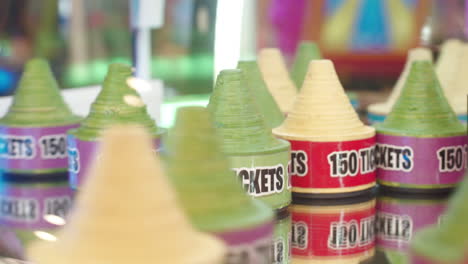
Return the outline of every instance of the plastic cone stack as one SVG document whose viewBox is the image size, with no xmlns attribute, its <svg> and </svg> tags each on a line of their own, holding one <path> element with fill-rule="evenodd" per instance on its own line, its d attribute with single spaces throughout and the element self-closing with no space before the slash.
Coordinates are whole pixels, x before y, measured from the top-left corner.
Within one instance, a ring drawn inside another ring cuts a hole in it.
<svg viewBox="0 0 468 264">
<path fill-rule="evenodd" d="M 297 51 L 291 71 L 291 77 L 295 84 L 298 89 L 301 89 L 307 72 L 310 61 L 313 60 L 321 59 L 322 57 L 320 50 L 317 45 L 317 44 L 313 42 L 304 41 L 300 43 Z"/>
<path fill-rule="evenodd" d="M 363 125 L 348 99 L 335 71 L 333 64 L 330 60 L 315 60 L 310 63 L 308 72 L 305 79 L 304 84 L 297 98 L 294 106 L 283 124 L 279 127 L 273 130 L 274 134 L 283 138 L 296 140 L 319 141 L 317 142 L 332 141 L 341 141 L 361 139 L 371 137 L 375 134 L 375 130 L 371 127 Z"/>
<path fill-rule="evenodd" d="M 244 75 L 241 70 L 223 70 L 218 76 L 216 86 L 209 102 L 208 109 L 211 112 L 214 124 L 222 140 L 223 151 L 229 155 L 233 155 L 241 153 L 244 155 L 249 154 L 261 153 L 261 152 L 287 148 L 288 144 L 275 138 L 266 125 L 246 85 Z"/>
<path fill-rule="evenodd" d="M 146 127 L 150 133 L 158 135 L 164 132 L 157 127 L 155 122 L 148 113 L 146 107 L 139 96 L 136 90 L 127 84 L 127 79 L 132 76 L 132 71 L 131 67 L 123 64 L 116 63 L 109 65 L 109 69 L 101 90 L 91 107 L 90 113 L 82 123 L 79 128 L 71 133 L 80 139 L 93 140 L 99 137 L 101 131 L 111 125 L 133 123 Z"/>
<path fill-rule="evenodd" d="M 96 99 L 91 106 L 89 114 L 77 129 L 70 130 L 68 134 L 69 163 L 70 185 L 73 189 L 78 189 L 84 180 L 91 162 L 96 158 L 95 153 L 99 143 L 101 134 L 105 129 L 113 125 L 122 124 L 137 124 L 145 128 L 153 137 L 153 144 L 155 149 L 159 149 L 161 135 L 165 133 L 164 129 L 158 128 L 155 122 L 148 113 L 145 105 L 134 87 L 129 86 L 128 81 L 132 75 L 132 71 L 131 67 L 124 64 L 114 63 L 109 66 L 109 69 L 101 90 Z"/>
<path fill-rule="evenodd" d="M 288 113 L 291 109 L 295 99 L 297 91 L 297 89 L 290 77 L 280 50 L 275 48 L 267 48 L 260 51 L 258 60 L 261 71 L 266 84 L 269 90 L 275 99 L 283 113 Z"/>
<path fill-rule="evenodd" d="M 198 264 L 211 263 L 215 264 L 222 263 L 224 255 L 224 248 L 221 242 L 194 230 L 180 208 L 152 149 L 150 135 L 142 128 L 134 126 L 119 126 L 107 130 L 103 135 L 103 142 L 100 149 L 101 159 L 93 164 L 90 176 L 78 198 L 71 220 L 57 236 L 58 242 L 39 242 L 30 249 L 29 254 L 32 261 L 39 264 L 86 264 L 109 263 L 117 264 L 140 263 L 194 263 Z"/>
<path fill-rule="evenodd" d="M 245 227 L 258 225 L 272 220 L 272 211 L 262 203 L 252 199 L 245 194 L 234 174 L 230 169 L 228 160 L 221 152 L 220 141 L 211 123 L 209 111 L 201 107 L 186 107 L 179 110 L 177 115 L 176 124 L 170 132 L 166 144 L 166 157 L 168 174 L 174 183 L 183 204 L 196 226 L 205 231 L 216 232 L 239 229 Z"/>
<path fill-rule="evenodd" d="M 208 108 L 212 115 L 213 123 L 221 138 L 223 151 L 230 159 L 232 168 L 236 171 L 243 182 L 248 182 L 248 190 L 250 194 L 264 201 L 276 210 L 285 207 L 291 203 L 291 194 L 289 188 L 288 166 L 290 145 L 286 141 L 275 138 L 260 112 L 256 106 L 255 101 L 247 86 L 243 72 L 239 70 L 224 70 L 218 76 L 215 88 L 210 100 Z M 260 172 L 260 168 L 273 170 L 275 175 L 268 176 L 272 178 L 278 178 L 263 184 L 271 188 L 260 188 L 259 177 L 246 178 L 240 175 L 243 170 L 245 174 L 247 167 L 249 171 Z"/>
<path fill-rule="evenodd" d="M 457 119 L 445 96 L 434 71 L 432 63 L 428 61 L 417 61 L 412 63 L 410 71 L 400 96 L 385 121 L 377 126 L 379 133 L 421 137 L 440 137 L 466 134 L 466 130 L 463 126 Z"/>
<path fill-rule="evenodd" d="M 375 146 L 375 128 L 363 125 L 343 89 L 334 68 L 333 63 L 329 60 L 314 60 L 310 62 L 309 69 L 302 88 L 291 111 L 286 119 L 280 127 L 273 129 L 273 134 L 280 138 L 288 140 L 291 144 L 291 164 L 290 168 L 291 174 L 292 190 L 298 197 L 311 198 L 318 195 L 324 198 L 330 198 L 352 196 L 357 192 L 364 191 L 371 188 L 375 185 L 375 169 L 370 159 L 371 154 L 369 150 Z M 355 155 L 353 164 L 346 168 L 354 168 L 353 171 L 343 168 L 339 173 L 338 155 L 347 156 Z M 356 153 L 366 153 L 368 161 L 358 170 Z"/>
<path fill-rule="evenodd" d="M 79 122 L 81 118 L 74 115 L 62 97 L 57 83 L 51 71 L 48 62 L 42 59 L 31 59 L 26 65 L 18 87 L 14 96 L 13 102 L 5 116 L 0 120 L 0 124 L 12 126 L 41 126 L 41 127 L 71 124 Z"/>
<path fill-rule="evenodd" d="M 432 61 L 432 54 L 430 50 L 426 48 L 413 48 L 408 53 L 407 60 L 402 73 L 400 75 L 389 97 L 386 102 L 374 104 L 369 105 L 368 111 L 375 114 L 386 116 L 391 110 L 393 106 L 399 97 L 408 76 L 411 66 L 414 61 L 424 60 L 422 61 Z"/>
<path fill-rule="evenodd" d="M 274 128 L 280 126 L 284 119 L 284 116 L 278 106 L 278 105 L 266 86 L 256 61 L 240 61 L 237 68 L 242 70 L 245 78 L 245 82 L 248 86 L 252 94 L 255 98 L 256 104 L 258 108 L 263 116 L 266 123 L 270 128 Z"/>
<path fill-rule="evenodd" d="M 466 129 L 459 120 L 449 104 L 439 83 L 431 62 L 427 61 L 417 61 L 412 63 L 409 75 L 400 96 L 384 122 L 377 125 L 377 144 L 375 159 L 378 168 L 377 175 L 381 185 L 388 185 L 394 188 L 402 188 L 419 189 L 428 192 L 443 189 L 453 188 L 463 179 L 465 168 L 463 153 L 467 143 Z M 392 158 L 384 154 L 394 147 L 407 151 L 395 159 L 401 162 L 392 162 Z M 456 159 L 456 162 L 449 159 Z"/>
</svg>

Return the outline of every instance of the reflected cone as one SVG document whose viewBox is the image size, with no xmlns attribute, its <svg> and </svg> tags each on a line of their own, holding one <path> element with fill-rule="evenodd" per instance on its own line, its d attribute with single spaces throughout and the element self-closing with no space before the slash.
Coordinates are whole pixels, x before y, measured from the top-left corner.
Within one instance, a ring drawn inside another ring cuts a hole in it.
<svg viewBox="0 0 468 264">
<path fill-rule="evenodd" d="M 382 103 L 378 103 L 369 105 L 368 110 L 369 112 L 385 116 L 388 115 L 399 96 L 408 76 L 411 66 L 414 61 L 421 61 L 419 60 L 428 61 L 432 61 L 432 54 L 430 50 L 426 48 L 416 48 L 409 50 L 406 62 L 403 70 L 398 79 L 390 95 L 386 101 Z"/>
<path fill-rule="evenodd" d="M 322 142 L 333 141 L 341 141 L 362 139 L 371 137 L 376 133 L 372 127 L 366 126 L 362 123 L 347 97 L 335 71 L 333 64 L 330 60 L 315 60 L 310 63 L 308 72 L 301 90 L 297 98 L 294 106 L 283 124 L 279 127 L 273 130 L 274 134 L 283 138 L 297 140 Z"/>
<path fill-rule="evenodd" d="M 297 93 L 297 89 L 290 77 L 280 50 L 275 48 L 267 48 L 260 51 L 258 60 L 261 71 L 266 84 L 270 92 L 275 99 L 283 113 L 288 113 L 292 107 Z"/>
<path fill-rule="evenodd" d="M 315 42 L 304 41 L 300 43 L 300 44 L 296 53 L 293 65 L 291 71 L 291 78 L 294 82 L 297 88 L 301 89 L 307 72 L 310 61 L 313 60 L 321 59 L 322 57 L 320 50 Z"/>
<path fill-rule="evenodd" d="M 115 264 L 142 263 L 194 263 L 198 264 L 211 263 L 216 264 L 221 263 L 225 252 L 222 244 L 215 239 L 194 230 L 180 208 L 152 149 L 150 135 L 142 128 L 128 125 L 114 127 L 103 133 L 103 140 L 100 150 L 101 159 L 94 163 L 87 182 L 80 193 L 70 221 L 57 236 L 59 242 L 39 242 L 31 247 L 29 256 L 34 263 L 43 264 L 82 264 L 111 263 Z"/>
<path fill-rule="evenodd" d="M 258 65 L 256 61 L 239 61 L 237 68 L 242 70 L 245 78 L 245 82 L 248 86 L 252 95 L 255 97 L 256 104 L 259 110 L 263 116 L 266 124 L 271 128 L 274 128 L 280 125 L 284 121 L 284 116 L 278 106 L 275 100 L 267 88 L 260 71 Z"/>
<path fill-rule="evenodd" d="M 443 220 L 436 224 L 416 234 L 412 242 L 412 250 L 416 256 L 420 256 L 428 260 L 427 263 L 467 263 L 468 258 L 466 253 L 468 249 L 467 238 L 468 233 L 465 227 L 468 220 L 468 203 L 466 202 L 468 198 L 468 186 L 467 175 L 465 175 L 465 180 L 451 199 L 448 206 L 448 210 L 444 214 Z"/>
<path fill-rule="evenodd" d="M 12 104 L 9 109 L 6 115 L 0 120 L 0 124 L 9 126 L 22 127 L 46 127 L 73 124 L 79 122 L 81 118 L 73 114 L 61 95 L 60 90 L 56 81 L 46 60 L 36 58 L 27 62 L 18 87 L 15 93 Z"/>
</svg>

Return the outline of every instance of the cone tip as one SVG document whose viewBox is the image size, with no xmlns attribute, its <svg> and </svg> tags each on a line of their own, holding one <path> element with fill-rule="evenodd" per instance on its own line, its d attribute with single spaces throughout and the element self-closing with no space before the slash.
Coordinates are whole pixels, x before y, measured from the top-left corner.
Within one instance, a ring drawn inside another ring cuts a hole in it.
<svg viewBox="0 0 468 264">
<path fill-rule="evenodd" d="M 224 69 L 226 70 L 222 70 L 218 75 L 217 79 L 217 83 L 229 82 L 233 81 L 237 81 L 241 79 L 243 75 L 243 71 L 239 69 Z"/>
<path fill-rule="evenodd" d="M 136 124 L 115 124 L 105 129 L 102 134 L 102 137 L 104 141 L 112 141 L 117 140 L 115 141 L 126 142 L 129 137 L 134 138 L 142 138 L 149 137 L 148 134 L 143 126 Z"/>
<path fill-rule="evenodd" d="M 281 51 L 277 48 L 263 48 L 260 52 L 260 56 L 282 56 Z"/>
<path fill-rule="evenodd" d="M 109 65 L 107 75 L 120 74 L 131 75 L 133 72 L 132 67 L 126 64 L 122 63 L 113 63 Z"/>
<path fill-rule="evenodd" d="M 432 53 L 428 48 L 420 47 L 416 47 L 418 48 L 414 48 L 408 51 L 408 57 L 410 61 L 423 60 L 432 61 Z"/>
<path fill-rule="evenodd" d="M 311 60 L 309 64 L 308 70 L 308 74 L 307 75 L 312 71 L 314 76 L 317 72 L 324 73 L 332 73 L 336 74 L 334 65 L 332 61 L 328 59 L 321 59 L 317 60 Z"/>
<path fill-rule="evenodd" d="M 207 108 L 200 106 L 188 106 L 186 107 L 182 107 L 177 110 L 176 115 L 176 119 L 174 127 L 180 127 L 180 126 L 189 124 L 200 125 L 202 124 L 203 120 L 209 120 L 209 113 L 207 109 Z"/>
<path fill-rule="evenodd" d="M 314 50 L 318 49 L 318 46 L 316 42 L 310 41 L 301 41 L 299 45 L 299 49 L 312 49 L 310 50 L 314 49 Z"/>
<path fill-rule="evenodd" d="M 28 70 L 32 68 L 37 68 L 41 69 L 45 68 L 49 68 L 50 66 L 47 60 L 42 58 L 33 58 L 27 61 L 25 66 L 25 70 Z"/>
</svg>

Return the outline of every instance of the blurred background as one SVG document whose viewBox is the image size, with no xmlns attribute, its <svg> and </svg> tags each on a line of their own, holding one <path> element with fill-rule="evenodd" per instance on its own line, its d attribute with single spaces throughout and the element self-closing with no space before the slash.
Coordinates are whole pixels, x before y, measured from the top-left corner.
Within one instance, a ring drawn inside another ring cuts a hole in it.
<svg viewBox="0 0 468 264">
<path fill-rule="evenodd" d="M 367 101 L 375 101 L 380 97 L 384 98 L 403 67 L 407 50 L 418 45 L 430 46 L 437 55 L 438 45 L 446 38 L 466 39 L 467 23 L 465 19 L 465 0 L 296 0 L 258 0 L 258 6 L 252 8 L 256 15 L 244 29 L 253 31 L 255 49 L 266 47 L 279 47 L 290 64 L 300 40 L 312 40 L 318 43 L 325 57 L 334 61 L 346 90 L 360 91 L 364 107 Z M 132 63 L 132 57 L 135 52 L 135 27 L 132 27 L 131 0 L 1 0 L 0 5 L 0 95 L 7 95 L 13 92 L 25 61 L 34 56 L 46 57 L 50 62 L 61 86 L 67 88 L 99 84 L 103 79 L 109 63 L 117 61 Z M 232 4 L 250 0 L 166 0 L 163 12 L 164 23 L 161 27 L 151 29 L 151 53 L 150 66 L 152 79 L 163 79 L 166 99 L 176 95 L 207 94 L 212 89 L 216 60 L 222 60 L 231 46 L 227 47 L 231 38 L 236 39 L 236 31 L 229 31 L 232 25 L 239 22 L 242 4 Z M 216 45 L 222 45 L 222 53 L 215 56 Z M 240 49 L 233 44 L 232 49 Z"/>
</svg>

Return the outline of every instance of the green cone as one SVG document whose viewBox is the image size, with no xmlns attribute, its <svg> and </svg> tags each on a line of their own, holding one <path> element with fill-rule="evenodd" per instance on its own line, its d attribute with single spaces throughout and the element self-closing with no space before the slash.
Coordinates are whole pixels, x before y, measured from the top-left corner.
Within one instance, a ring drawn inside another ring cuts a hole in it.
<svg viewBox="0 0 468 264">
<path fill-rule="evenodd" d="M 289 144 L 274 138 L 269 128 L 266 127 L 263 117 L 255 105 L 253 97 L 246 84 L 244 75 L 241 70 L 223 70 L 218 76 L 216 84 L 208 105 L 208 110 L 212 113 L 213 121 L 223 141 L 223 151 L 229 155 L 242 154 L 255 154 L 265 152 L 271 152 L 280 149 L 287 149 Z"/>
<path fill-rule="evenodd" d="M 45 127 L 74 124 L 79 122 L 81 118 L 73 114 L 61 95 L 58 85 L 50 69 L 48 62 L 42 59 L 35 59 L 28 61 L 26 65 L 11 105 L 6 115 L 0 120 L 0 124 L 4 125 L 22 127 Z"/>
<path fill-rule="evenodd" d="M 177 191 L 180 200 L 195 226 L 203 231 L 218 232 L 256 226 L 272 220 L 273 215 L 271 209 L 261 202 L 252 199 L 245 194 L 236 178 L 234 172 L 230 170 L 228 160 L 221 152 L 219 139 L 212 125 L 208 111 L 202 107 L 183 107 L 178 110 L 175 124 L 165 141 L 164 159 L 166 164 L 166 170 Z"/>
<path fill-rule="evenodd" d="M 265 202 L 275 209 L 280 209 L 290 204 L 291 198 L 288 171 L 289 154 L 290 146 L 288 142 L 275 138 L 257 108 L 253 97 L 245 81 L 242 70 L 223 70 L 218 76 L 216 84 L 208 105 L 208 109 L 211 113 L 213 122 L 222 140 L 222 151 L 230 157 L 231 167 L 239 174 L 244 173 L 246 169 L 250 170 L 250 175 L 255 175 L 260 168 L 279 171 L 279 177 L 272 182 L 262 183 L 256 185 L 258 178 L 242 178 L 243 183 L 249 193 Z M 259 191 L 258 185 L 266 184 L 271 187 Z"/>
<path fill-rule="evenodd" d="M 296 53 L 294 61 L 291 70 L 291 78 L 294 82 L 297 88 L 300 90 L 303 84 L 308 68 L 310 61 L 313 60 L 322 59 L 321 53 L 316 43 L 307 41 L 300 42 L 300 44 Z"/>
<path fill-rule="evenodd" d="M 412 250 L 418 255 L 438 263 L 466 263 L 467 259 L 466 253 L 468 249 L 468 245 L 467 241 L 468 231 L 466 224 L 468 221 L 468 192 L 468 185 L 467 174 L 464 181 L 450 201 L 448 207 L 440 224 L 428 228 L 416 234 L 412 243 Z"/>
<path fill-rule="evenodd" d="M 94 102 L 91 106 L 90 114 L 82 123 L 80 127 L 69 132 L 81 140 L 93 140 L 99 137 L 101 131 L 113 124 L 139 124 L 147 128 L 149 132 L 157 136 L 165 132 L 156 126 L 155 122 L 148 113 L 146 107 L 142 102 L 136 90 L 131 88 L 127 83 L 127 79 L 132 75 L 132 67 L 122 64 L 115 63 L 110 65 L 106 78 L 103 83 L 101 91 Z M 127 98 L 132 101 L 126 101 Z M 135 104 L 130 103 L 135 101 Z"/>
<path fill-rule="evenodd" d="M 264 81 L 257 63 L 256 61 L 239 61 L 237 68 L 242 70 L 244 72 L 245 82 L 247 83 L 248 87 L 255 98 L 256 104 L 259 110 L 263 116 L 266 124 L 271 128 L 279 127 L 284 120 L 284 116 L 276 102 L 273 97 L 270 93 Z"/>
<path fill-rule="evenodd" d="M 393 108 L 383 123 L 376 125 L 377 131 L 384 134 L 420 137 L 441 137 L 462 135 L 466 133 L 466 129 L 458 120 L 456 115 L 450 106 L 445 96 L 434 71 L 432 63 L 428 61 L 417 61 L 412 63 L 410 71 L 400 96 Z"/>
</svg>

